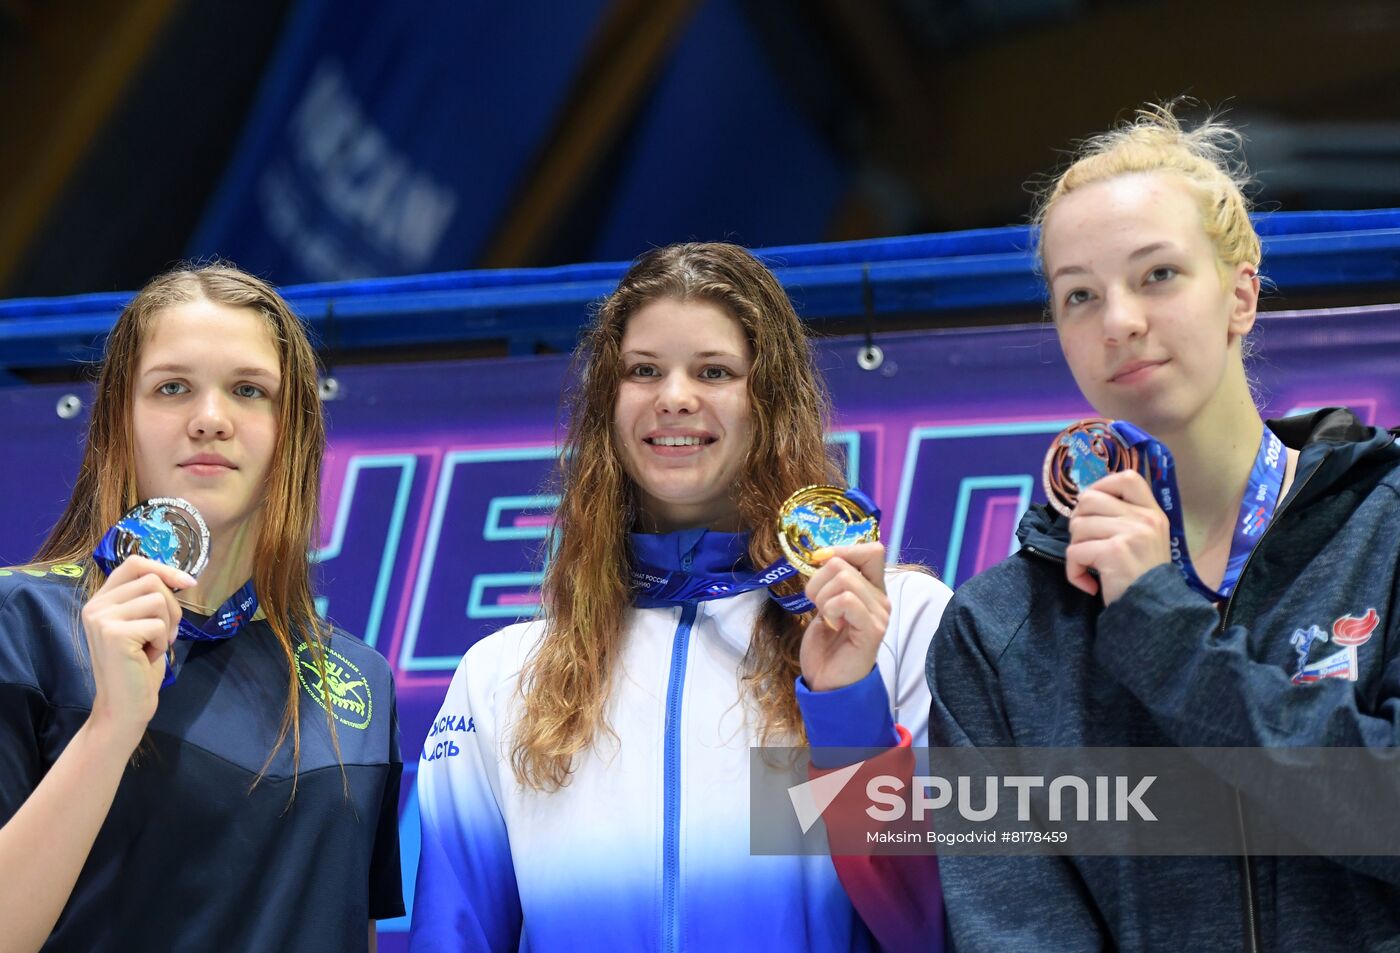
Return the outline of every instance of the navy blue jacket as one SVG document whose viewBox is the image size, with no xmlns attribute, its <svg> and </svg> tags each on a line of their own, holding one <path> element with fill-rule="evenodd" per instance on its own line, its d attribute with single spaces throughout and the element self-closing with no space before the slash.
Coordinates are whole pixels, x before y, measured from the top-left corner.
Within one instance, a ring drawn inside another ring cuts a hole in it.
<svg viewBox="0 0 1400 953">
<path fill-rule="evenodd" d="M 298 650 L 301 742 L 300 762 L 294 771 L 290 737 L 254 786 L 277 737 L 287 698 L 288 670 L 283 651 L 267 622 L 257 620 L 225 642 L 177 642 L 178 679 L 164 690 L 134 765 L 129 765 L 72 894 L 43 951 L 347 951 L 367 949 L 367 920 L 403 915 L 396 818 L 401 770 L 394 689 L 387 662 L 364 643 L 337 630 L 327 656 L 341 762 L 337 760 L 321 698 L 320 677 L 303 644 Z M 85 640 L 78 621 L 79 567 L 59 566 L 47 571 L 0 570 L 0 824 L 12 817 L 89 715 L 93 691 Z"/>
<path fill-rule="evenodd" d="M 1391 434 L 1363 426 L 1347 411 L 1321 411 L 1269 424 L 1287 445 L 1302 450 L 1294 483 L 1246 566 L 1234 597 L 1220 610 L 1192 590 L 1171 564 L 1149 570 L 1109 607 L 1067 584 L 1063 573 L 1068 521 L 1042 506 L 1031 509 L 1020 526 L 1021 551 L 959 588 L 931 645 L 927 672 L 932 689 L 931 744 L 939 746 L 1172 746 L 1205 747 L 1400 746 L 1400 448 Z M 949 926 L 957 950 L 1400 950 L 1400 859 L 1387 857 L 1042 857 L 941 857 Z M 1291 635 L 1314 624 L 1325 630 L 1342 617 L 1364 619 L 1373 609 L 1379 617 L 1372 637 L 1357 649 L 1358 679 L 1305 677 L 1337 646 L 1318 642 L 1301 661 Z M 1228 778 L 1249 805 L 1249 777 Z M 1240 816 L 1247 836 L 1249 807 Z"/>
</svg>

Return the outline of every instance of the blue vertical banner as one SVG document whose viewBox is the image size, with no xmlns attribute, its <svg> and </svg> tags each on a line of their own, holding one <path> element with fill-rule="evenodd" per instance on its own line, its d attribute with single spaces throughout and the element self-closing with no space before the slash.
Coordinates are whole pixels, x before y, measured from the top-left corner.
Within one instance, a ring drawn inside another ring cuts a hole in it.
<svg viewBox="0 0 1400 953">
<path fill-rule="evenodd" d="M 606 2 L 582 0 L 550 5 L 433 1 L 391 5 L 370 0 L 301 0 L 292 13 L 236 153 L 188 249 L 193 257 L 221 255 L 280 284 L 448 270 L 464 267 L 476 260 L 555 122 Z"/>
<path fill-rule="evenodd" d="M 823 240 L 852 181 L 852 171 L 816 122 L 799 108 L 790 86 L 796 79 L 780 74 L 746 15 L 743 0 L 706 0 L 699 8 L 642 107 L 632 135 L 619 151 L 619 176 L 608 207 L 601 211 L 589 257 L 598 260 L 629 259 L 644 247 L 691 240 L 725 240 L 756 247 Z"/>
<path fill-rule="evenodd" d="M 532 4 L 300 0 L 292 13 L 237 150 L 187 250 L 192 257 L 222 256 L 281 285 L 458 270 L 476 265 L 511 212 L 511 204 L 544 154 L 611 3 L 601 0 Z M 781 73 L 774 67 L 739 0 L 702 0 L 645 86 L 620 140 L 595 157 L 605 172 L 578 197 L 589 213 L 561 212 L 580 258 L 628 259 L 645 247 L 685 240 L 732 240 L 759 247 L 821 240 L 850 185 L 851 171 L 811 116 L 804 115 Z"/>
</svg>

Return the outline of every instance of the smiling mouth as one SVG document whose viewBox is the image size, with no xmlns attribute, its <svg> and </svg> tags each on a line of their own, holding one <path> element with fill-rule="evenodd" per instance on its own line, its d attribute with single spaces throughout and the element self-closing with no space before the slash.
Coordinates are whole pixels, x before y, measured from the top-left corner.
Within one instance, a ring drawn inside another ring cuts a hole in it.
<svg viewBox="0 0 1400 953">
<path fill-rule="evenodd" d="M 706 446 L 715 442 L 717 438 L 697 436 L 662 436 L 645 438 L 643 442 L 653 446 L 672 447 Z"/>
</svg>

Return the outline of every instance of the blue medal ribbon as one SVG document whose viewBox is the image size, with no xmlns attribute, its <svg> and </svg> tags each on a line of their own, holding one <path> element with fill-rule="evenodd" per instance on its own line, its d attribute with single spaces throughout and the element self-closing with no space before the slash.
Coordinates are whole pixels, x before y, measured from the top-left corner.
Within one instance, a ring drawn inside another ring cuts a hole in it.
<svg viewBox="0 0 1400 953">
<path fill-rule="evenodd" d="M 761 588 L 768 588 L 770 597 L 788 612 L 798 614 L 812 610 L 816 607 L 802 592 L 781 596 L 772 588 L 800 573 L 785 557 L 779 559 L 761 571 L 741 571 L 722 574 L 663 569 L 634 558 L 631 574 L 635 605 L 641 608 L 667 607 L 730 597 Z M 844 495 L 878 520 L 881 511 L 866 494 L 856 489 L 847 489 Z"/>
<path fill-rule="evenodd" d="M 1111 426 L 1121 437 L 1141 454 L 1148 467 L 1147 479 L 1159 506 L 1168 517 L 1172 560 L 1191 587 L 1212 601 L 1226 600 L 1233 591 L 1250 553 L 1272 519 L 1279 500 L 1287 463 L 1282 441 L 1266 426 L 1242 501 L 1223 580 L 1218 590 L 1211 589 L 1198 576 L 1188 551 L 1173 458 L 1168 448 L 1128 421 L 1117 421 Z"/>
<path fill-rule="evenodd" d="M 221 604 L 207 620 L 198 625 L 182 615 L 178 625 L 177 639 L 189 641 L 216 641 L 232 638 L 245 628 L 256 612 L 259 604 L 251 578 L 231 596 Z M 166 674 L 162 682 L 162 689 L 175 681 L 176 672 L 168 661 Z"/>
<path fill-rule="evenodd" d="M 222 604 L 206 621 L 199 625 L 183 617 L 180 621 L 177 638 L 194 641 L 216 641 L 230 638 L 238 634 L 248 623 L 256 613 L 259 603 L 251 578 Z"/>
<path fill-rule="evenodd" d="M 813 606 L 801 592 L 790 596 L 782 596 L 772 591 L 771 587 L 799 573 L 785 558 L 781 558 L 761 572 L 741 572 L 729 574 L 729 578 L 680 570 L 666 570 L 644 563 L 635 564 L 631 572 L 635 605 L 641 608 L 666 607 L 729 597 L 764 587 L 770 587 L 769 596 L 790 612 L 799 613 L 811 610 Z"/>
</svg>

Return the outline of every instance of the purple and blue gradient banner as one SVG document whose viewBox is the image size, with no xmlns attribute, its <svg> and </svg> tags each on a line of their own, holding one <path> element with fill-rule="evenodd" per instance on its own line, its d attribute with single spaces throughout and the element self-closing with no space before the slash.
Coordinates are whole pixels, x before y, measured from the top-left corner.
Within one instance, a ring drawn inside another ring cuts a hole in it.
<svg viewBox="0 0 1400 953">
<path fill-rule="evenodd" d="M 323 611 L 387 655 L 396 670 L 404 752 L 411 760 L 420 748 L 451 674 L 468 645 L 497 628 L 535 613 L 546 529 L 555 499 L 551 481 L 566 357 L 339 368 L 340 395 L 328 405 L 332 437 L 323 486 L 323 529 L 318 550 Z M 828 339 L 818 350 L 840 414 L 831 438 L 853 481 L 874 495 L 886 514 L 884 536 L 895 559 L 924 561 L 954 586 L 1013 552 L 1016 521 L 1029 502 L 1043 500 L 1039 472 L 1047 443 L 1067 422 L 1089 414 L 1062 360 L 1049 325 L 882 336 L 886 362 L 871 372 L 857 366 L 858 340 Z M 1269 416 L 1334 404 L 1352 407 L 1368 423 L 1400 424 L 1400 306 L 1267 315 L 1256 332 L 1261 354 L 1252 364 L 1260 401 Z M 57 406 L 71 386 L 0 389 L 0 410 L 9 463 L 0 474 L 0 562 L 23 561 L 58 514 L 77 467 L 86 416 L 61 417 Z M 410 762 L 403 794 L 404 871 L 410 880 L 417 860 L 417 805 Z M 381 950 L 402 949 L 405 922 L 383 923 Z"/>
</svg>

